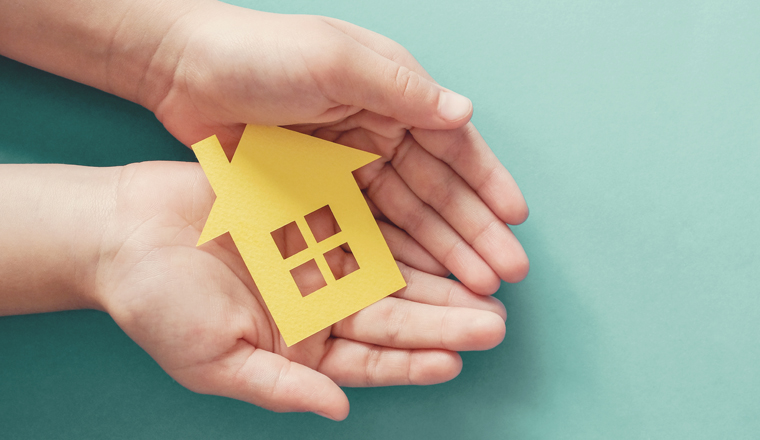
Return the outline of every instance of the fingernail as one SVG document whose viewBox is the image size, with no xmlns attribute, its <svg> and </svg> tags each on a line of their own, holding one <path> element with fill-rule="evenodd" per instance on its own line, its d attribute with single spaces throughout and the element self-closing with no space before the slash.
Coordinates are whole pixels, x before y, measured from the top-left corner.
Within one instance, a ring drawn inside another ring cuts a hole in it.
<svg viewBox="0 0 760 440">
<path fill-rule="evenodd" d="M 440 93 L 438 107 L 438 111 L 441 118 L 447 121 L 457 121 L 469 115 L 472 105 L 469 99 L 463 96 L 450 91 L 444 91 Z"/>
<path fill-rule="evenodd" d="M 335 421 L 335 419 L 334 418 L 330 416 L 325 413 L 318 411 L 313 412 L 317 415 L 321 416 L 328 419 Z"/>
</svg>

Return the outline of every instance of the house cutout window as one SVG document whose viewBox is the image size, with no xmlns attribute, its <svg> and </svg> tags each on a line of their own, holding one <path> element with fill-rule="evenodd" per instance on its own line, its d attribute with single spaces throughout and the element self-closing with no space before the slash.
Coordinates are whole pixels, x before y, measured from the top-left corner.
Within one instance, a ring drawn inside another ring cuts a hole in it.
<svg viewBox="0 0 760 440">
<path fill-rule="evenodd" d="M 342 231 L 341 230 L 329 205 L 327 205 L 305 216 L 306 221 L 316 241 L 320 242 Z"/>
<path fill-rule="evenodd" d="M 315 260 L 311 259 L 305 263 L 295 268 L 290 271 L 302 296 L 304 297 L 318 290 L 327 285 L 323 277 Z"/>
<path fill-rule="evenodd" d="M 347 243 L 346 243 L 325 253 L 324 256 L 331 271 L 335 279 L 338 280 L 351 273 L 359 269 L 358 264 Z"/>
<path fill-rule="evenodd" d="M 283 258 L 286 259 L 306 249 L 307 249 L 307 244 L 295 221 L 294 221 L 272 232 L 271 234 Z"/>
<path fill-rule="evenodd" d="M 331 283 L 335 282 L 358 270 L 359 265 L 347 242 L 341 242 L 340 237 L 341 230 L 331 208 L 327 205 L 304 216 L 303 222 L 298 219 L 270 233 L 284 260 L 293 261 L 290 272 L 300 292 L 303 297 L 315 292 Z"/>
</svg>

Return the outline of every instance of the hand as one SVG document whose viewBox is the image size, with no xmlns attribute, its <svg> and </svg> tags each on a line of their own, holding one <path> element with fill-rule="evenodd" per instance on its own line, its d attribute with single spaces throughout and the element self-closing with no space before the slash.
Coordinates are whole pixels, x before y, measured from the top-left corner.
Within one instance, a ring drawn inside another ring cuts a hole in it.
<svg viewBox="0 0 760 440">
<path fill-rule="evenodd" d="M 342 21 L 322 17 L 269 14 L 218 3 L 202 3 L 178 21 L 170 37 L 159 52 L 178 60 L 160 99 L 148 105 L 174 136 L 189 145 L 215 133 L 228 151 L 234 148 L 245 123 L 286 126 L 309 134 L 381 155 L 383 159 L 355 173 L 372 206 L 382 218 L 408 232 L 440 264 L 428 265 L 427 269 L 442 276 L 448 269 L 469 288 L 480 294 L 491 294 L 499 288 L 500 279 L 515 283 L 527 275 L 528 261 L 524 251 L 505 223 L 519 224 L 528 216 L 527 206 L 514 181 L 469 121 L 473 109 L 469 100 L 437 85 L 406 50 L 387 38 Z"/>
<path fill-rule="evenodd" d="M 196 392 L 222 395 L 246 401 L 277 411 L 312 411 L 333 419 L 344 419 L 348 413 L 348 401 L 339 386 L 373 386 L 436 383 L 452 379 L 460 371 L 461 361 L 456 351 L 488 349 L 498 344 L 504 336 L 505 307 L 495 298 L 477 295 L 453 280 L 421 272 L 412 267 L 432 264 L 429 255 L 413 240 L 388 224 L 380 225 L 409 286 L 292 347 L 286 347 L 228 234 L 200 247 L 195 246 L 215 196 L 198 164 L 155 162 L 125 166 L 118 181 L 114 213 L 103 234 L 96 280 L 96 299 L 126 333 L 141 346 L 178 382 Z"/>
</svg>

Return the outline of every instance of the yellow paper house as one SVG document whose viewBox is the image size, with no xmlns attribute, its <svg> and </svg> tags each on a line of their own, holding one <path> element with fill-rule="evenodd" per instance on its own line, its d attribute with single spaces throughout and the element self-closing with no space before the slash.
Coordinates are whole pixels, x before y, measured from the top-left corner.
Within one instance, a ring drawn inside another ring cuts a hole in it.
<svg viewBox="0 0 760 440">
<path fill-rule="evenodd" d="M 292 345 L 404 287 L 405 283 L 396 264 L 353 176 L 352 171 L 374 160 L 379 156 L 277 127 L 247 126 L 232 160 L 228 160 L 217 138 L 213 136 L 193 145 L 193 149 L 217 197 L 199 240 L 199 245 L 229 231 L 287 345 Z M 350 248 L 359 268 L 337 279 L 325 260 L 325 254 L 342 246 Z M 324 279 L 324 287 L 304 296 L 293 275 L 307 265 L 318 268 Z M 309 215 L 320 210 L 330 212 L 337 223 L 336 232 L 327 237 L 315 233 L 307 220 Z M 282 252 L 275 240 L 276 233 L 288 227 L 303 238 L 306 248 L 292 255 Z"/>
</svg>

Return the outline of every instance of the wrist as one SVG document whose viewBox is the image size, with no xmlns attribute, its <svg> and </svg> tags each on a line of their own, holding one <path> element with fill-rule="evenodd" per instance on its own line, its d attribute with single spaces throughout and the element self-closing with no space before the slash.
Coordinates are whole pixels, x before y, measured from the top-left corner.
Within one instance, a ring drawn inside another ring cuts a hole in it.
<svg viewBox="0 0 760 440">
<path fill-rule="evenodd" d="M 215 2 L 215 0 L 116 0 L 105 2 L 97 0 L 72 0 L 65 2 L 6 2 L 0 15 L 0 54 L 35 67 L 94 87 L 143 105 L 153 110 L 158 97 L 171 85 L 174 67 L 181 57 L 186 35 L 193 28 L 185 22 L 191 11 Z"/>
<path fill-rule="evenodd" d="M 113 32 L 112 41 L 108 48 L 107 61 L 105 65 L 106 83 L 103 90 L 134 102 L 155 113 L 157 107 L 170 90 L 174 81 L 177 67 L 182 58 L 184 49 L 197 19 L 192 12 L 214 3 L 214 0 L 170 0 L 155 2 L 141 2 L 139 7 L 132 8 L 125 13 L 122 22 Z"/>
<path fill-rule="evenodd" d="M 0 196 L 5 217 L 0 224 L 0 315 L 35 313 L 84 308 L 102 309 L 97 293 L 96 273 L 101 259 L 101 242 L 104 230 L 112 215 L 115 185 L 119 168 L 92 168 L 52 164 L 48 165 L 2 165 L 0 175 Z"/>
</svg>

